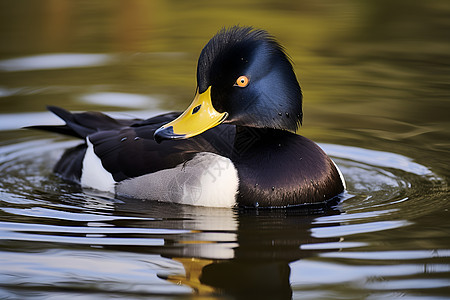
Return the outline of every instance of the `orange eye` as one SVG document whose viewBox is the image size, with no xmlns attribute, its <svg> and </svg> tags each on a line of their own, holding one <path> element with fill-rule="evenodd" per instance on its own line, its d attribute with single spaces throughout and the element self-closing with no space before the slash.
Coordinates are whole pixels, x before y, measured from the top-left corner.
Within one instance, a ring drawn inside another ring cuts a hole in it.
<svg viewBox="0 0 450 300">
<path fill-rule="evenodd" d="M 248 85 L 249 81 L 250 81 L 248 77 L 244 75 L 241 76 L 237 79 L 235 84 L 234 85 L 234 86 L 245 87 Z"/>
</svg>

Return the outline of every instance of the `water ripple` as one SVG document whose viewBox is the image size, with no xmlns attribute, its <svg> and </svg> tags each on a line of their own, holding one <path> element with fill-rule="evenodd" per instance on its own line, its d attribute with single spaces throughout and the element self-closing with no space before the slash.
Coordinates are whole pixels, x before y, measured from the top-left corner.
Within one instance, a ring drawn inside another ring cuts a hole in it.
<svg viewBox="0 0 450 300">
<path fill-rule="evenodd" d="M 35 284 L 42 287 L 43 277 L 57 289 L 95 285 L 100 291 L 127 290 L 155 294 L 188 294 L 199 286 L 209 291 L 207 285 L 199 283 L 199 275 L 204 280 L 213 280 L 217 274 L 232 274 L 238 282 L 241 274 L 249 274 L 246 278 L 260 278 L 258 274 L 290 269 L 288 280 L 295 296 L 303 289 L 347 282 L 359 282 L 367 278 L 388 278 L 393 286 L 377 281 L 364 285 L 374 290 L 389 290 L 395 286 L 409 285 L 410 281 L 404 278 L 420 277 L 424 269 L 433 274 L 450 272 L 441 260 L 449 258 L 449 250 L 437 246 L 435 251 L 418 250 L 376 249 L 377 242 L 389 240 L 390 233 L 415 227 L 416 219 L 441 206 L 440 191 L 446 188 L 444 182 L 429 170 L 406 157 L 390 153 L 337 145 L 322 145 L 340 167 L 347 181 L 348 189 L 337 206 L 318 215 L 309 215 L 293 210 L 263 210 L 245 211 L 196 207 L 130 199 L 118 199 L 111 194 L 84 189 L 63 181 L 52 173 L 52 168 L 65 148 L 74 146 L 79 142 L 45 136 L 40 139 L 25 136 L 4 142 L 0 149 L 0 171 L 3 175 L 0 185 L 0 261 L 6 271 L 0 273 L 3 288 L 14 289 L 18 284 L 32 288 Z M 446 281 L 421 278 L 422 287 L 441 288 Z M 110 268 L 114 275 L 100 270 Z M 373 260 L 384 265 L 372 266 Z M 357 261 L 365 267 L 354 266 Z M 399 237 L 393 237 L 392 246 Z M 90 268 L 80 266 L 89 263 Z M 103 286 L 98 282 L 110 282 Z M 143 261 L 146 267 L 138 266 Z M 427 195 L 426 202 L 421 195 Z"/>
<path fill-rule="evenodd" d="M 112 56 L 105 54 L 68 53 L 56 53 L 54 54 L 46 54 L 22 57 L 4 60 L 0 60 L 0 71 L 8 72 L 27 71 L 42 70 L 57 69 L 78 68 L 99 66 L 109 64 L 112 60 Z"/>
</svg>

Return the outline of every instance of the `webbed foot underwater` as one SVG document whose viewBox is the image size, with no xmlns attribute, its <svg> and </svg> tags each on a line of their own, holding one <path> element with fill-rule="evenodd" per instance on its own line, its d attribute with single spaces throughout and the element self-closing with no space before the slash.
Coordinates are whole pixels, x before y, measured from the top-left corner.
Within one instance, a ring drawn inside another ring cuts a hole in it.
<svg viewBox="0 0 450 300">
<path fill-rule="evenodd" d="M 191 105 L 182 113 L 168 113 L 145 120 L 131 119 L 114 119 L 99 112 L 71 113 L 58 107 L 48 107 L 51 111 L 65 121 L 67 125 L 57 126 L 34 126 L 34 128 L 70 135 L 85 140 L 84 144 L 66 151 L 54 168 L 61 177 L 86 187 L 113 192 L 121 196 L 211 207 L 282 207 L 323 203 L 344 191 L 345 185 L 342 175 L 331 159 L 312 141 L 295 133 L 302 121 L 302 93 L 291 63 L 282 46 L 266 31 L 237 26 L 219 31 L 206 45 L 201 52 L 198 62 L 196 95 Z"/>
</svg>

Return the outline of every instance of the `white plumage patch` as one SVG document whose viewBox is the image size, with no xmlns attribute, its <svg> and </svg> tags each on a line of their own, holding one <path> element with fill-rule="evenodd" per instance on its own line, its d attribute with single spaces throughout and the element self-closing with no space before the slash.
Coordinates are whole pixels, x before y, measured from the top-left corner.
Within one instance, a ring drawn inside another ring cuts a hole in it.
<svg viewBox="0 0 450 300">
<path fill-rule="evenodd" d="M 335 162 L 332 159 L 332 161 L 336 168 L 338 172 L 343 185 L 344 189 L 346 189 L 346 182 L 342 172 L 341 171 Z"/>
<path fill-rule="evenodd" d="M 116 194 L 141 199 L 146 199 L 200 206 L 217 207 L 231 207 L 235 205 L 236 196 L 239 184 L 238 174 L 236 169 L 230 159 L 211 153 L 199 153 L 191 160 L 172 168 L 130 179 L 117 183 L 116 188 Z"/>
<path fill-rule="evenodd" d="M 116 181 L 113 179 L 112 174 L 105 170 L 98 156 L 95 153 L 92 144 L 87 137 L 86 142 L 88 147 L 87 148 L 85 156 L 83 160 L 83 164 L 81 180 L 81 184 L 83 187 L 92 188 L 103 191 L 106 191 L 114 193 L 114 188 Z"/>
</svg>

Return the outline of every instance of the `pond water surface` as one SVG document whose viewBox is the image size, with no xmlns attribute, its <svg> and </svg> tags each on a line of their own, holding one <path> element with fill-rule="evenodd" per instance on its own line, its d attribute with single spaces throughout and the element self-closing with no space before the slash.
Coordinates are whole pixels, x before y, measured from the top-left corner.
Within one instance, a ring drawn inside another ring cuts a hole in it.
<svg viewBox="0 0 450 300">
<path fill-rule="evenodd" d="M 339 1 L 246 1 L 209 2 L 205 1 L 0 1 L 0 299 L 170 299 L 174 298 L 237 299 L 450 299 L 450 228 L 449 224 L 450 136 L 450 6 L 447 1 Z M 45 111 L 45 105 L 58 105 L 70 110 L 98 110 L 122 117 L 149 117 L 169 110 L 182 110 L 189 104 L 194 93 L 196 60 L 201 48 L 219 28 L 239 23 L 267 29 L 284 45 L 295 63 L 295 69 L 304 91 L 304 121 L 299 133 L 318 142 L 340 167 L 347 182 L 347 190 L 341 201 L 330 209 L 312 214 L 297 210 L 248 210 L 195 207 L 117 198 L 113 195 L 80 188 L 63 181 L 52 173 L 52 168 L 64 150 L 81 142 L 66 137 L 20 128 L 30 125 L 59 123 L 58 119 Z"/>
</svg>

